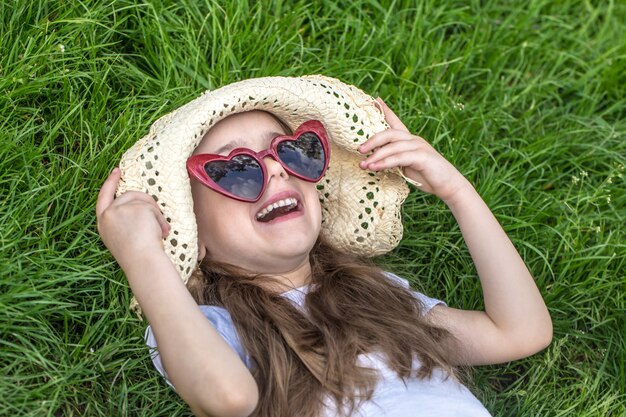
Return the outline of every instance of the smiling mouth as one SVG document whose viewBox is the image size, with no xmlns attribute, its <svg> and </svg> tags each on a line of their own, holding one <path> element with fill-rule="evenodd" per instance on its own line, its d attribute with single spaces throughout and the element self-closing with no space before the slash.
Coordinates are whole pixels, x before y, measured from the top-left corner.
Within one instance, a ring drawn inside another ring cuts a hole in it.
<svg viewBox="0 0 626 417">
<path fill-rule="evenodd" d="M 256 217 L 257 221 L 262 222 L 269 222 L 280 217 L 291 213 L 300 210 L 300 206 L 298 202 L 295 198 L 286 198 L 269 205 L 257 213 Z"/>
</svg>

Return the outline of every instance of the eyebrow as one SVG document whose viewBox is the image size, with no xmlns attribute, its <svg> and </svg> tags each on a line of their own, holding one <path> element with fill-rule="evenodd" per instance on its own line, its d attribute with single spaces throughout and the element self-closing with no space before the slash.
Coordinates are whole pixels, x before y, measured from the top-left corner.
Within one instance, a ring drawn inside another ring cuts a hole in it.
<svg viewBox="0 0 626 417">
<path fill-rule="evenodd" d="M 243 138 L 237 138 L 230 141 L 216 150 L 213 154 L 220 154 L 227 151 L 230 151 L 238 147 L 245 147 Z M 263 142 L 268 142 L 276 137 L 285 134 L 273 131 L 265 133 L 261 138 Z"/>
</svg>

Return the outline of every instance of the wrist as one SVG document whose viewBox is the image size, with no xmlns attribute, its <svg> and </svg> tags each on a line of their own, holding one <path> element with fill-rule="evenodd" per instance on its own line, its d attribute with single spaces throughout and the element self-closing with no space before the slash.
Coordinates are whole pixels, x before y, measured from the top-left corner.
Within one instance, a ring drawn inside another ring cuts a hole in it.
<svg viewBox="0 0 626 417">
<path fill-rule="evenodd" d="M 455 191 L 445 198 L 442 198 L 443 202 L 452 210 L 467 205 L 471 200 L 475 199 L 478 195 L 475 189 L 471 183 L 467 179 L 463 177 L 463 179 Z"/>
<path fill-rule="evenodd" d="M 164 250 L 161 243 L 157 246 L 153 245 L 133 248 L 133 250 L 126 251 L 120 256 L 116 258 L 120 266 L 127 276 L 128 276 L 137 270 L 143 270 L 152 265 L 162 262 L 166 260 L 171 262 Z"/>
</svg>

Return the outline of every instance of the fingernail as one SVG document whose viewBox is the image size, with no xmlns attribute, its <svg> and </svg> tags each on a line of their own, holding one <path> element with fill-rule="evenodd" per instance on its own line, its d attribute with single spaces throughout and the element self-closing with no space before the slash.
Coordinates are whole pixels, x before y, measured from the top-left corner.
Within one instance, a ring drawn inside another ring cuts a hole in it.
<svg viewBox="0 0 626 417">
<path fill-rule="evenodd" d="M 374 105 L 382 112 L 383 110 L 381 105 L 378 101 L 380 100 L 380 97 L 377 97 L 374 102 Z"/>
<path fill-rule="evenodd" d="M 112 174 L 116 173 L 119 168 L 118 167 L 114 167 L 111 172 L 111 174 Z"/>
</svg>

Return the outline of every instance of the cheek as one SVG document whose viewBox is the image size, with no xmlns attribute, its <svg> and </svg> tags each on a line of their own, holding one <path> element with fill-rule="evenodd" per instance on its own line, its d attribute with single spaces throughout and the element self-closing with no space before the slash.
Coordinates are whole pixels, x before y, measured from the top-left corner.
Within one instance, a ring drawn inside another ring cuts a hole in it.
<svg viewBox="0 0 626 417">
<path fill-rule="evenodd" d="M 239 213 L 229 210 L 227 215 L 211 212 L 207 212 L 198 227 L 198 237 L 200 242 L 207 250 L 209 255 L 217 260 L 225 260 L 232 253 L 239 253 L 242 247 L 249 241 L 243 238 L 249 235 L 248 230 L 245 229 L 244 220 Z"/>
<path fill-rule="evenodd" d="M 316 225 L 319 225 L 321 228 L 322 211 L 318 193 L 316 189 L 307 192 L 307 198 L 309 209 L 311 210 L 312 216 L 311 216 L 314 220 Z"/>
<path fill-rule="evenodd" d="M 207 246 L 211 246 L 218 242 L 228 241 L 233 238 L 242 222 L 242 216 L 248 216 L 247 208 L 243 207 L 232 200 L 210 190 L 199 190 L 194 195 L 194 211 L 196 218 L 198 229 L 198 239 Z"/>
</svg>

